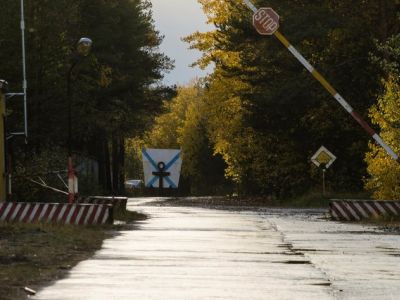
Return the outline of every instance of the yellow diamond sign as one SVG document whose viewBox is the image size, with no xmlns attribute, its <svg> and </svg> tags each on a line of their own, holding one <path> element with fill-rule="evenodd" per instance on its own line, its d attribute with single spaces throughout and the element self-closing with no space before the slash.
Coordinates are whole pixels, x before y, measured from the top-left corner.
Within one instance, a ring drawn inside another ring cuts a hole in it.
<svg viewBox="0 0 400 300">
<path fill-rule="evenodd" d="M 329 168 L 336 159 L 336 156 L 334 155 L 327 149 L 323 146 L 314 154 L 314 155 L 311 159 L 311 160 L 316 166 L 320 167 L 321 165 L 325 167 L 326 169 Z"/>
</svg>

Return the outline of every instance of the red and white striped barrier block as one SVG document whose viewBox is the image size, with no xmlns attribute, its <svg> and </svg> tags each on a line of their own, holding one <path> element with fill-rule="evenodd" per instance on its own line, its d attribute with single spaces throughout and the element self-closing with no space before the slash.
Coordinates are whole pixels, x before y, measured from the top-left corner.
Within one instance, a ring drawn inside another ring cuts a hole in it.
<svg viewBox="0 0 400 300">
<path fill-rule="evenodd" d="M 89 196 L 89 197 L 77 200 L 78 203 L 100 204 L 107 205 L 112 205 L 115 209 L 120 210 L 118 209 L 126 210 L 127 202 L 128 197 L 122 197 L 102 196 Z"/>
<path fill-rule="evenodd" d="M 400 216 L 400 201 L 384 201 L 362 200 L 330 200 L 330 214 L 334 220 L 343 221 L 359 221 L 365 219 L 376 218 L 384 216 Z"/>
<path fill-rule="evenodd" d="M 96 225 L 112 223 L 113 219 L 112 206 L 106 205 L 74 204 L 38 203 L 5 202 L 0 204 L 0 222 L 13 223 L 46 223 L 55 224 L 78 225 Z"/>
</svg>

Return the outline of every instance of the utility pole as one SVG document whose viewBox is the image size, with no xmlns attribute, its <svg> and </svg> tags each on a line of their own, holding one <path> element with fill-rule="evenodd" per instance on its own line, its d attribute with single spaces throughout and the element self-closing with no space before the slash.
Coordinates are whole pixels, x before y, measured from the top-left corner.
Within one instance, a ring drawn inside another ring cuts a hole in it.
<svg viewBox="0 0 400 300">
<path fill-rule="evenodd" d="M 73 91 L 71 87 L 73 70 L 82 60 L 84 58 L 88 56 L 91 50 L 92 46 L 92 40 L 88 38 L 84 37 L 79 39 L 79 40 L 75 46 L 76 56 L 69 69 L 67 75 L 67 102 L 68 130 L 68 162 L 67 166 L 68 174 L 68 201 L 70 204 L 75 202 L 75 198 L 78 192 L 78 179 L 74 168 L 72 154 L 72 99 Z"/>
<path fill-rule="evenodd" d="M 7 82 L 3 80 L 0 80 L 0 136 L 0 202 L 6 201 L 6 171 L 5 148 L 5 108 L 6 106 L 5 101 L 5 91 L 7 87 Z"/>
</svg>

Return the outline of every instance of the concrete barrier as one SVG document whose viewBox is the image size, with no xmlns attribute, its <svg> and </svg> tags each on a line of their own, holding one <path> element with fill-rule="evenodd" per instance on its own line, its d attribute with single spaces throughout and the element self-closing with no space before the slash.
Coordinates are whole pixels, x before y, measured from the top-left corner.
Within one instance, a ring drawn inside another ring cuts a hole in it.
<svg viewBox="0 0 400 300">
<path fill-rule="evenodd" d="M 342 200 L 334 199 L 330 201 L 330 213 L 331 217 L 335 220 L 342 221 L 359 221 L 363 219 L 377 218 L 385 216 L 400 216 L 400 201 L 384 201 L 362 200 Z"/>
<path fill-rule="evenodd" d="M 100 204 L 107 205 L 112 205 L 115 210 L 120 210 L 124 211 L 126 210 L 127 202 L 128 197 L 122 197 L 102 196 L 89 196 L 89 197 L 77 200 L 78 203 Z"/>
<path fill-rule="evenodd" d="M 44 203 L 4 202 L 6 203 L 0 203 L 0 222 L 13 223 L 45 223 L 54 224 L 77 225 L 91 225 L 112 224 L 113 220 L 113 210 L 112 206 L 108 205 L 76 204 Z"/>
</svg>

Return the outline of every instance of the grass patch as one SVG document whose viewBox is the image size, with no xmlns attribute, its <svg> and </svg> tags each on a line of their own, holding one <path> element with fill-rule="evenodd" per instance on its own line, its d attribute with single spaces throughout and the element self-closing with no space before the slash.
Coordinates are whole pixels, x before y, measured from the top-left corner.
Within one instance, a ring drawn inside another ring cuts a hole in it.
<svg viewBox="0 0 400 300">
<path fill-rule="evenodd" d="M 114 212 L 114 220 L 120 221 L 124 222 L 128 224 L 133 223 L 137 221 L 142 221 L 147 219 L 147 216 L 144 214 L 139 213 L 135 211 L 122 210 L 120 209 Z"/>
<path fill-rule="evenodd" d="M 35 225 L 15 224 L 0 224 L 0 300 L 9 300 L 26 299 L 26 295 L 22 288 L 26 286 L 34 290 L 54 280 L 62 278 L 66 272 L 78 263 L 91 257 L 95 251 L 100 249 L 104 239 L 112 235 L 112 231 L 120 229 L 120 227 L 108 225 L 102 226 L 68 226 L 39 224 Z M 146 215 L 130 211 L 114 211 L 114 219 L 129 224 L 146 219 Z"/>
<path fill-rule="evenodd" d="M 107 236 L 107 232 L 104 227 L 53 226 L 40 224 L 36 225 L 18 225 L 0 225 L 0 299 L 4 300 L 25 299 L 25 293 L 22 289 L 26 286 L 35 289 L 49 281 L 59 278 L 69 269 L 77 264 L 78 262 L 88 258 L 97 250 L 101 247 L 103 241 Z"/>
<path fill-rule="evenodd" d="M 400 230 L 400 216 L 387 215 L 385 216 L 380 216 L 362 220 L 362 223 L 369 225 L 378 226 L 386 231 L 391 232 L 399 232 Z"/>
</svg>

